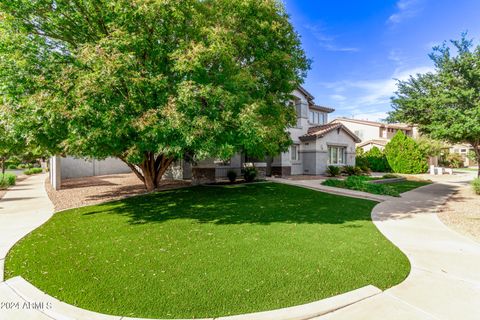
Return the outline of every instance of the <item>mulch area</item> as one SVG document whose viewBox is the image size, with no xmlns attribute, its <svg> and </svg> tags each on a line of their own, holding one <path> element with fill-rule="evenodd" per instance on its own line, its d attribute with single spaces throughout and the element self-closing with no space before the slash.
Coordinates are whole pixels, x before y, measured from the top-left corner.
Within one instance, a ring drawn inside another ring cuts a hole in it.
<svg viewBox="0 0 480 320">
<path fill-rule="evenodd" d="M 454 230 L 480 242 L 480 196 L 475 194 L 471 186 L 464 186 L 453 196 L 449 200 L 441 209 L 438 213 L 439 219 Z"/>
<path fill-rule="evenodd" d="M 56 211 L 58 211 L 117 200 L 132 196 L 139 195 L 147 193 L 143 183 L 132 173 L 130 174 L 121 174 L 73 179 L 67 179 L 63 181 L 61 190 L 54 190 L 47 178 L 45 186 L 49 197 L 53 203 Z M 165 180 L 159 190 L 167 190 L 191 186 L 191 181 L 169 181 Z"/>
</svg>

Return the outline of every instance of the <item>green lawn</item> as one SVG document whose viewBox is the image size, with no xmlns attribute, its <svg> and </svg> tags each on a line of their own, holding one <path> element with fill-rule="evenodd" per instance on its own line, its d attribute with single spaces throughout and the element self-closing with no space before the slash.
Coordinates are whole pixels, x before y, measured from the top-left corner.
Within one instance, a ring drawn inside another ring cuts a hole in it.
<svg viewBox="0 0 480 320">
<path fill-rule="evenodd" d="M 406 181 L 391 183 L 387 183 L 383 185 L 390 186 L 394 189 L 399 193 L 404 193 L 415 189 L 424 186 L 431 184 L 431 182 L 429 181 L 406 180 Z"/>
<path fill-rule="evenodd" d="M 411 268 L 406 257 L 377 230 L 371 220 L 370 213 L 376 202 L 330 195 L 292 186 L 269 183 L 221 187 L 198 187 L 157 193 L 106 204 L 71 210 L 56 214 L 51 220 L 18 243 L 10 252 L 6 261 L 6 278 L 20 275 L 52 296 L 80 307 L 104 313 L 127 316 L 161 318 L 192 318 L 213 317 L 269 310 L 307 303 L 345 292 L 371 284 L 384 289 L 404 281 Z"/>
</svg>

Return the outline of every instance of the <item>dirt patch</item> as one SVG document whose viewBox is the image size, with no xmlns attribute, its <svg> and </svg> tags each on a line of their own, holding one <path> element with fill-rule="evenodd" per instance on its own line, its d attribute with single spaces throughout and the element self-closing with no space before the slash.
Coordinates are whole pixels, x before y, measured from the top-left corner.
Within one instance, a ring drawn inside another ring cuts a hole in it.
<svg viewBox="0 0 480 320">
<path fill-rule="evenodd" d="M 69 179 L 62 181 L 62 186 L 61 190 L 54 190 L 47 178 L 45 186 L 49 197 L 53 203 L 56 211 L 97 204 L 105 202 L 117 200 L 127 197 L 143 194 L 147 192 L 143 184 L 134 174 L 118 174 L 112 175 L 73 179 Z M 192 184 L 188 181 L 164 181 L 159 190 L 165 190 L 186 187 Z"/>
<path fill-rule="evenodd" d="M 476 195 L 470 186 L 464 186 L 453 196 L 450 199 L 438 214 L 439 217 L 445 224 L 458 232 L 463 234 L 475 240 L 480 242 L 480 196 Z"/>
</svg>

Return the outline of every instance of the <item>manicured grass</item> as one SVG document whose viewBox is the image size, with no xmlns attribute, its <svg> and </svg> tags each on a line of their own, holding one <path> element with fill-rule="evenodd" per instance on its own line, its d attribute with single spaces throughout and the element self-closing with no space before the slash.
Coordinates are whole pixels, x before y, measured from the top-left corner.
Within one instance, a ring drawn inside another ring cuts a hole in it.
<svg viewBox="0 0 480 320">
<path fill-rule="evenodd" d="M 322 185 L 340 188 L 361 191 L 381 195 L 385 195 L 397 197 L 402 193 L 430 184 L 430 181 L 407 180 L 399 182 L 376 184 L 369 182 L 375 180 L 389 179 L 387 178 L 377 178 L 361 176 L 351 176 L 344 180 L 330 179 L 324 181 Z"/>
<path fill-rule="evenodd" d="M 384 185 L 389 186 L 396 190 L 399 194 L 404 193 L 415 189 L 424 186 L 431 184 L 431 182 L 427 181 L 406 180 L 406 181 L 391 183 L 384 184 Z"/>
<path fill-rule="evenodd" d="M 159 318 L 198 318 L 230 315 L 269 310 L 307 303 L 372 284 L 384 290 L 404 280 L 411 269 L 407 258 L 377 230 L 371 220 L 370 213 L 376 202 L 330 195 L 298 187 L 269 183 L 220 187 L 198 187 L 157 193 L 106 204 L 71 210 L 56 214 L 51 220 L 18 243 L 9 254 L 6 261 L 6 278 L 20 275 L 49 294 L 71 304 L 99 312 L 127 316 Z"/>
</svg>

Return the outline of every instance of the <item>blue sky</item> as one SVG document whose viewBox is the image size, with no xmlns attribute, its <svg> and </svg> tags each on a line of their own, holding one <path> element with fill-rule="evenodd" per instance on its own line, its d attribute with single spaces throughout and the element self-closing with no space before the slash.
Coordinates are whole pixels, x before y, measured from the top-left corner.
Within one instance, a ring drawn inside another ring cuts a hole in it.
<svg viewBox="0 0 480 320">
<path fill-rule="evenodd" d="M 430 71 L 434 67 L 427 55 L 432 51 L 432 47 L 446 40 L 459 38 L 462 32 L 467 31 L 470 38 L 480 39 L 480 21 L 478 17 L 480 10 L 480 0 L 314 0 L 284 0 L 292 22 L 301 36 L 304 49 L 313 63 L 304 87 L 314 95 L 318 104 L 334 107 L 336 111 L 332 117 L 344 116 L 372 120 L 384 119 L 390 108 L 390 98 L 395 90 L 395 79 L 407 79 L 408 75 Z"/>
</svg>

